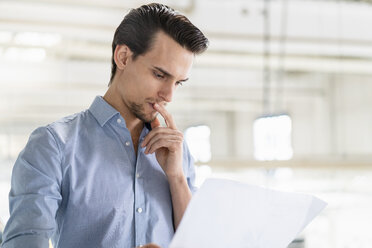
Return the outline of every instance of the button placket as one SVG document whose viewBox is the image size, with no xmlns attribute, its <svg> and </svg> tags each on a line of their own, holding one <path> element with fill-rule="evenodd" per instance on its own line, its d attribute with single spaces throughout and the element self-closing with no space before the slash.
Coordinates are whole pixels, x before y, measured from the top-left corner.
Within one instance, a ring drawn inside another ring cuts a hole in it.
<svg viewBox="0 0 372 248">
<path fill-rule="evenodd" d="M 144 137 L 144 133 L 141 133 L 139 140 L 137 156 L 137 160 L 136 161 L 134 178 L 135 184 L 135 212 L 136 243 L 139 244 L 146 242 L 146 232 L 144 228 L 148 222 L 148 218 L 144 190 L 144 182 L 143 173 L 144 171 L 140 168 L 143 163 L 142 159 L 143 153 L 141 145 L 143 141 Z M 133 144 L 132 142 L 129 144 Z"/>
</svg>

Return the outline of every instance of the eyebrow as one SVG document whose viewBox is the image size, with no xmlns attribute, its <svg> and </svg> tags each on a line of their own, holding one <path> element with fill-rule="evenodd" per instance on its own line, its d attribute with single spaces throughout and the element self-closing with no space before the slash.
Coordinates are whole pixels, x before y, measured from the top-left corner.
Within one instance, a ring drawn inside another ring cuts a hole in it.
<svg viewBox="0 0 372 248">
<path fill-rule="evenodd" d="M 164 74 L 168 77 L 170 77 L 174 78 L 174 76 L 165 70 L 159 67 L 155 66 L 154 67 L 154 68 Z M 187 79 L 179 80 L 177 81 L 179 82 L 185 82 L 190 78 L 185 78 Z"/>
</svg>

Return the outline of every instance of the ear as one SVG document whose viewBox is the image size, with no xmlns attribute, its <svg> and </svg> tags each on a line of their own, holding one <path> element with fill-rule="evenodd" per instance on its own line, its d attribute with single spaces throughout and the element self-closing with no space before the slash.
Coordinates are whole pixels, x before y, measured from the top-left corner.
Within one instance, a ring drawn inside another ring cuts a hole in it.
<svg viewBox="0 0 372 248">
<path fill-rule="evenodd" d="M 117 45 L 115 49 L 114 56 L 114 60 L 116 64 L 117 68 L 117 69 L 122 70 L 124 69 L 132 55 L 133 54 L 129 47 L 123 44 L 124 45 Z"/>
</svg>

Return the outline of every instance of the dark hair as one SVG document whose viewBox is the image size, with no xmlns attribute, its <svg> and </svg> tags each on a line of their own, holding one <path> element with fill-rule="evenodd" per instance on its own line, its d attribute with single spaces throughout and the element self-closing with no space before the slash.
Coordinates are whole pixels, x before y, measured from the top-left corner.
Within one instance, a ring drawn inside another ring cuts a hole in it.
<svg viewBox="0 0 372 248">
<path fill-rule="evenodd" d="M 114 59 L 114 53 L 117 45 L 126 44 L 133 53 L 133 60 L 139 55 L 144 54 L 150 49 L 153 42 L 155 34 L 159 31 L 163 31 L 167 34 L 183 47 L 195 54 L 199 54 L 205 51 L 208 46 L 208 40 L 200 30 L 189 21 L 187 17 L 177 12 L 173 9 L 165 5 L 156 3 L 151 3 L 132 10 L 126 15 L 116 30 L 114 36 L 112 44 L 112 65 L 111 70 L 110 85 L 116 72 L 116 65 Z"/>
</svg>

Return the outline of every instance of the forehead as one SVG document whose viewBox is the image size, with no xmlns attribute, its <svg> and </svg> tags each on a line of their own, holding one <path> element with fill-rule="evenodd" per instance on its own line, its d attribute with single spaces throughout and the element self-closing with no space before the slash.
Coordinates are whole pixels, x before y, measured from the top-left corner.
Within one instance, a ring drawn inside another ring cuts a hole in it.
<svg viewBox="0 0 372 248">
<path fill-rule="evenodd" d="M 194 58 L 194 54 L 183 47 L 175 41 L 169 36 L 163 32 L 158 32 L 155 36 L 154 41 L 149 51 L 142 56 L 148 66 L 161 68 L 165 70 L 175 77 L 182 79 L 187 78 L 191 68 Z"/>
</svg>

